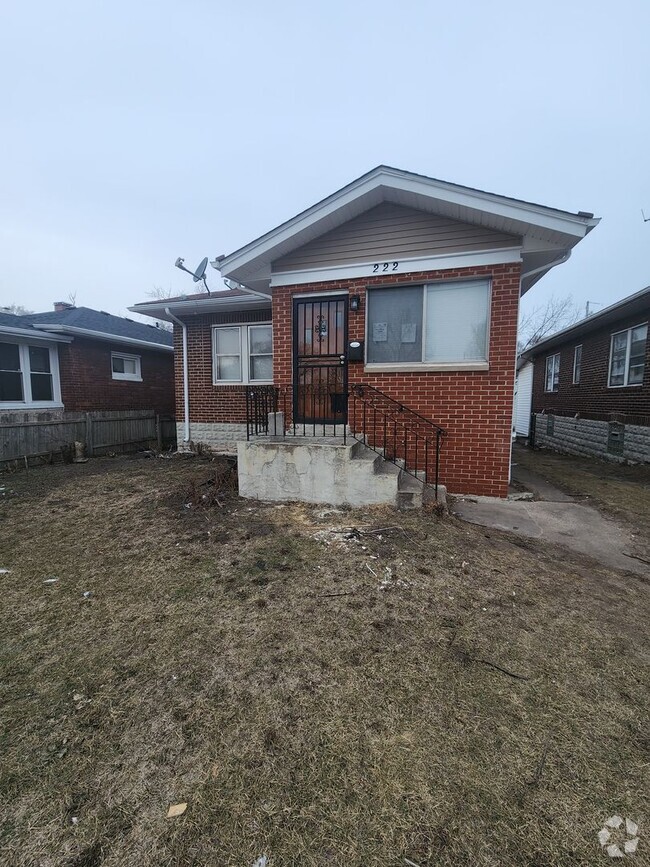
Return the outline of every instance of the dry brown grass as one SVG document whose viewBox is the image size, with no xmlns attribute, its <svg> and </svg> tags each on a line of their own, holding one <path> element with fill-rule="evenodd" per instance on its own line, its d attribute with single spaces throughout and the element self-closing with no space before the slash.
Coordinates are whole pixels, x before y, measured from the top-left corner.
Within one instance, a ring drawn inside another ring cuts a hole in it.
<svg viewBox="0 0 650 867">
<path fill-rule="evenodd" d="M 648 852 L 644 775 L 647 771 L 647 584 L 630 574 L 613 574 L 568 553 L 423 512 L 397 515 L 387 509 L 335 512 L 310 507 L 251 504 L 230 493 L 210 508 L 186 508 L 187 492 L 215 474 L 215 466 L 199 459 L 166 461 L 119 458 L 31 471 L 5 480 L 12 492 L 0 503 L 0 555 L 2 602 L 0 674 L 1 804 L 0 863 L 18 867 L 116 867 L 120 865 L 249 865 L 264 852 L 271 867 L 283 865 L 403 865 L 405 857 L 420 865 L 591 865 L 605 861 L 595 837 L 604 819 L 615 811 L 641 822 L 640 864 Z M 168 805 L 188 801 L 184 816 L 166 820 Z M 348 540 L 334 529 L 352 527 L 362 531 Z M 516 680 L 485 662 L 529 678 Z"/>
<path fill-rule="evenodd" d="M 517 446 L 512 458 L 522 465 L 538 473 L 570 494 L 583 498 L 587 498 L 596 506 L 611 515 L 623 518 L 643 530 L 650 528 L 650 465 L 630 465 L 560 454 L 545 450 L 531 450 L 525 447 Z"/>
</svg>

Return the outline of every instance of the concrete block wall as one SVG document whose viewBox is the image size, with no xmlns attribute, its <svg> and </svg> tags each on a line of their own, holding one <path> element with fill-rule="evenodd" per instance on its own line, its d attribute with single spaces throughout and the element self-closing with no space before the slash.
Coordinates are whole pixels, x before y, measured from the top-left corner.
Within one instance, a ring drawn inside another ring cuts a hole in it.
<svg viewBox="0 0 650 867">
<path fill-rule="evenodd" d="M 560 416 L 549 414 L 536 414 L 535 437 L 535 445 L 564 453 L 617 461 L 629 461 L 641 463 L 650 463 L 650 427 L 646 427 Z M 612 425 L 623 434 L 623 454 L 612 453 L 608 447 L 610 429 Z"/>
<path fill-rule="evenodd" d="M 237 452 L 237 441 L 246 439 L 246 424 L 210 422 L 192 422 L 190 431 L 191 441 L 194 446 L 206 446 L 215 451 L 222 452 Z M 184 435 L 184 424 L 177 422 L 177 443 L 180 451 L 189 450 L 183 439 Z"/>
</svg>

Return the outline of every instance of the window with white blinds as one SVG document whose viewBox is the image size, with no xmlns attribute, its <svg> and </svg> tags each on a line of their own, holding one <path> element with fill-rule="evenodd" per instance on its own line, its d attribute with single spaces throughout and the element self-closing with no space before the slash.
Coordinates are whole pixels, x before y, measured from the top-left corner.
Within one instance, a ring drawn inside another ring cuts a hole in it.
<svg viewBox="0 0 650 867">
<path fill-rule="evenodd" d="M 471 280 L 429 284 L 422 286 L 369 289 L 368 294 L 367 362 L 371 364 L 454 363 L 479 363 L 488 361 L 488 343 L 490 288 L 490 280 Z"/>
</svg>

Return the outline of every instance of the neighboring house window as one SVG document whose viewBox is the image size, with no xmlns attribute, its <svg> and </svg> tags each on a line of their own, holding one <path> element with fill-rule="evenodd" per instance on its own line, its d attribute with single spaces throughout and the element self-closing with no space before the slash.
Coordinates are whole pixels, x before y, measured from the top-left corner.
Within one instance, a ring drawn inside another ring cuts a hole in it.
<svg viewBox="0 0 650 867">
<path fill-rule="evenodd" d="M 582 345 L 579 345 L 574 348 L 573 375 L 573 384 L 580 384 L 581 369 Z"/>
<path fill-rule="evenodd" d="M 119 380 L 142 381 L 141 370 L 141 356 L 111 352 L 112 375 L 112 379 Z"/>
<path fill-rule="evenodd" d="M 558 353 L 546 358 L 546 367 L 545 390 L 547 392 L 558 392 L 559 386 L 560 354 Z"/>
<path fill-rule="evenodd" d="M 45 346 L 0 342 L 0 402 L 5 409 L 11 404 L 18 408 L 24 406 L 44 406 L 55 403 L 60 403 L 60 392 L 58 378 L 58 367 L 56 349 Z"/>
<path fill-rule="evenodd" d="M 367 362 L 382 364 L 430 363 L 435 364 L 486 362 L 488 357 L 488 332 L 490 289 L 490 280 L 478 280 L 427 284 L 422 286 L 368 289 Z"/>
<path fill-rule="evenodd" d="M 272 383 L 272 326 L 268 324 L 254 324 L 256 325 L 218 326 L 213 328 L 213 383 Z"/>
<path fill-rule="evenodd" d="M 648 328 L 647 323 L 616 333 L 612 334 L 611 341 L 609 374 L 609 387 L 618 387 L 642 384 L 644 375 L 646 344 Z"/>
</svg>

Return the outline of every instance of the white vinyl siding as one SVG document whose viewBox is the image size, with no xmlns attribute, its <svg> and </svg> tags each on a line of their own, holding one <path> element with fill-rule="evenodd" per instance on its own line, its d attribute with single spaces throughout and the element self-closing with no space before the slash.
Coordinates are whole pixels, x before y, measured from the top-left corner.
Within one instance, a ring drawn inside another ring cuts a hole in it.
<svg viewBox="0 0 650 867">
<path fill-rule="evenodd" d="M 279 272 L 327 267 L 334 264 L 390 260 L 451 254 L 469 251 L 501 249 L 521 245 L 519 237 L 390 203 L 383 203 L 325 234 L 273 263 L 273 272 Z"/>
<path fill-rule="evenodd" d="M 646 323 L 612 334 L 611 338 L 608 387 L 622 387 L 642 384 L 645 370 L 645 358 L 648 327 Z"/>
<path fill-rule="evenodd" d="M 0 341 L 0 409 L 13 409 L 29 407 L 42 408 L 50 408 L 61 405 L 57 348 L 41 344 L 28 344 L 6 341 Z"/>
<path fill-rule="evenodd" d="M 528 437 L 529 435 L 531 411 L 532 407 L 533 377 L 533 364 L 530 362 L 526 362 L 517 373 L 515 390 L 514 411 L 514 427 L 516 435 Z"/>
<path fill-rule="evenodd" d="M 545 383 L 545 392 L 557 392 L 559 388 L 560 354 L 558 353 L 546 358 Z"/>
<path fill-rule="evenodd" d="M 272 327 L 270 323 L 261 324 L 213 326 L 213 384 L 261 383 L 266 384 L 272 383 Z"/>
<path fill-rule="evenodd" d="M 486 363 L 488 356 L 488 341 L 490 280 L 475 280 L 436 283 L 420 286 L 368 289 L 367 364 L 421 364 Z"/>
<path fill-rule="evenodd" d="M 116 380 L 135 381 L 142 382 L 141 369 L 141 360 L 140 356 L 129 354 L 111 352 L 111 359 L 112 379 Z"/>
<path fill-rule="evenodd" d="M 573 384 L 580 384 L 581 374 L 582 350 L 582 345 L 579 345 L 574 348 L 573 373 Z"/>
</svg>

